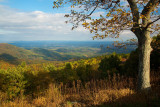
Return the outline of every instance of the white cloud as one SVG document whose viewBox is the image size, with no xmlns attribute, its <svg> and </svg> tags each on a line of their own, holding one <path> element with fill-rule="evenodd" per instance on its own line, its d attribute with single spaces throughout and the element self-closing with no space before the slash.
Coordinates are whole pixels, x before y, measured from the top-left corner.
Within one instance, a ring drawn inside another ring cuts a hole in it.
<svg viewBox="0 0 160 107">
<path fill-rule="evenodd" d="M 15 41 L 22 40 L 92 40 L 92 38 L 93 34 L 90 34 L 90 32 L 81 26 L 74 30 L 73 31 L 71 30 L 72 26 L 71 24 L 66 24 L 65 22 L 67 19 L 63 16 L 66 14 L 62 13 L 47 13 L 40 11 L 25 12 L 14 9 L 6 6 L 0 5 L 0 29 L 0 36 L 1 40 L 10 40 L 12 41 L 17 40 Z M 134 35 L 130 32 L 126 31 L 122 33 L 120 37 L 124 38 L 128 38 L 133 36 Z M 95 12 L 97 13 L 93 13 L 92 16 L 95 17 L 99 16 L 100 14 L 104 14 L 104 12 Z"/>
<path fill-rule="evenodd" d="M 5 6 L 0 5 L 0 27 L 1 31 L 0 32 L 0 36 L 4 36 L 5 34 L 6 39 L 11 39 L 10 37 L 11 33 L 15 38 L 11 38 L 13 39 L 16 40 L 86 40 L 92 37 L 89 33 L 89 31 L 83 30 L 85 28 L 80 27 L 75 30 L 76 31 L 71 31 L 72 26 L 70 24 L 66 24 L 65 22 L 67 19 L 63 16 L 66 14 L 62 13 L 58 13 L 54 14 L 49 13 L 45 13 L 41 11 L 26 12 L 22 12 Z M 86 36 L 81 36 L 81 35 L 85 35 Z M 14 33 L 17 32 L 19 33 Z"/>
<path fill-rule="evenodd" d="M 96 12 L 91 15 L 93 17 L 100 17 L 100 15 L 104 15 L 105 12 Z"/>
<path fill-rule="evenodd" d="M 0 28 L 0 34 L 4 34 L 2 35 L 7 34 L 17 34 L 18 32 L 13 31 L 1 30 Z"/>
<path fill-rule="evenodd" d="M 133 38 L 137 39 L 136 38 L 136 37 L 134 33 L 129 30 L 124 30 L 124 31 L 120 33 L 120 35 L 119 39 L 123 40 L 127 40 Z"/>
</svg>

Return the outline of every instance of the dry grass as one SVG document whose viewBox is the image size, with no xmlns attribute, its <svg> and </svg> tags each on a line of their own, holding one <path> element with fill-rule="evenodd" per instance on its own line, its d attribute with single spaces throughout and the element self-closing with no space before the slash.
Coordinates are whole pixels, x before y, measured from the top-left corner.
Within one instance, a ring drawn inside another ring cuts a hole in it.
<svg viewBox="0 0 160 107">
<path fill-rule="evenodd" d="M 1 103 L 1 107 L 37 107 L 33 105 L 24 100 L 20 99 L 15 99 L 17 100 L 6 102 L 6 101 Z"/>
<path fill-rule="evenodd" d="M 65 97 L 61 94 L 59 90 L 55 85 L 56 84 L 50 84 L 49 89 L 45 92 L 44 96 L 40 96 L 32 101 L 32 104 L 36 106 L 45 107 L 54 107 L 62 105 L 65 101 Z"/>
<path fill-rule="evenodd" d="M 128 89 L 122 89 L 118 90 L 114 89 L 113 90 L 107 89 L 109 90 L 101 90 L 96 93 L 92 93 L 88 94 L 87 98 L 85 94 L 83 95 L 82 96 L 83 99 L 81 100 L 84 102 L 88 105 L 90 106 L 94 106 L 102 104 L 106 102 L 112 102 L 116 100 L 125 96 L 130 95 L 134 93 L 132 90 Z"/>
<path fill-rule="evenodd" d="M 152 106 L 156 107 L 160 107 L 160 73 L 156 72 L 157 73 L 152 73 L 151 76 L 152 90 L 147 93 L 138 93 L 134 90 L 136 84 L 135 79 L 131 78 L 120 77 L 119 75 L 114 75 L 112 79 L 110 76 L 107 80 L 93 80 L 84 84 L 80 81 L 73 82 L 73 84 L 66 85 L 60 84 L 59 85 L 51 84 L 47 90 L 45 91 L 43 95 L 41 95 L 34 99 L 29 98 L 25 98 L 17 99 L 14 101 L 7 102 L 5 98 L 5 93 L 0 93 L 0 95 L 1 107 L 76 107 L 93 106 L 104 107 L 109 106 L 113 107 L 118 106 L 122 107 L 127 106 L 132 107 L 137 106 L 135 107 L 147 106 L 152 107 Z"/>
</svg>

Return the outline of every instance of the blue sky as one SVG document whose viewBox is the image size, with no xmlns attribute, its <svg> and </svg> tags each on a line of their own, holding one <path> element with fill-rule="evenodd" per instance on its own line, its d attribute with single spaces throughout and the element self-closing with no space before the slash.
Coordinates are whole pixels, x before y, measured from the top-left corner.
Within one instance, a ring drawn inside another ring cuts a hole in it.
<svg viewBox="0 0 160 107">
<path fill-rule="evenodd" d="M 53 4 L 53 0 L 0 0 L 0 42 L 9 41 L 24 41 L 45 40 L 64 40 L 71 41 L 69 40 L 76 41 L 87 41 L 92 40 L 93 34 L 92 34 L 87 30 L 86 30 L 81 26 L 74 30 L 73 31 L 71 30 L 72 26 L 71 24 L 65 24 L 66 19 L 67 20 L 64 16 L 65 14 L 71 12 L 68 10 L 70 10 L 68 6 L 64 7 L 65 8 L 54 9 L 52 8 Z M 133 34 L 129 31 L 126 31 L 121 34 L 123 39 L 134 38 Z M 114 40 L 112 39 L 108 38 L 104 40 Z M 98 15 L 98 11 L 97 13 L 94 13 L 94 15 Z"/>
<path fill-rule="evenodd" d="M 64 13 L 66 12 L 62 10 L 64 10 L 63 8 L 55 9 L 51 8 L 53 7 L 53 0 L 1 0 L 0 1 L 2 1 L 1 4 L 4 5 L 8 6 L 12 8 L 17 9 L 21 11 L 29 12 L 30 11 L 41 11 L 49 13 L 51 12 L 52 13 Z"/>
</svg>

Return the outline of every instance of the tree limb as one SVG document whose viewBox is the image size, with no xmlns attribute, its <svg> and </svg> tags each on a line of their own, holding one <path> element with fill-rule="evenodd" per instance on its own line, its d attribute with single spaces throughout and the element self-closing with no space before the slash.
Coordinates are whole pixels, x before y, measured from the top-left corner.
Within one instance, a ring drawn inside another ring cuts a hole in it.
<svg viewBox="0 0 160 107">
<path fill-rule="evenodd" d="M 146 29 L 152 24 L 160 19 L 160 15 L 157 19 L 147 24 L 148 25 L 144 28 Z"/>
<path fill-rule="evenodd" d="M 96 7 L 93 9 L 89 15 L 86 16 L 88 16 L 92 15 L 94 11 L 95 11 L 98 6 L 99 3 L 97 3 Z"/>
<path fill-rule="evenodd" d="M 136 0 L 127 0 L 130 6 L 132 14 L 134 24 L 133 27 L 138 27 L 139 25 L 139 11 L 137 10 L 139 10 L 137 6 Z"/>
<path fill-rule="evenodd" d="M 153 10 L 160 2 L 160 0 L 150 0 L 144 8 L 142 12 L 142 15 L 146 15 L 144 16 L 150 15 L 151 11 L 153 11 Z"/>
</svg>

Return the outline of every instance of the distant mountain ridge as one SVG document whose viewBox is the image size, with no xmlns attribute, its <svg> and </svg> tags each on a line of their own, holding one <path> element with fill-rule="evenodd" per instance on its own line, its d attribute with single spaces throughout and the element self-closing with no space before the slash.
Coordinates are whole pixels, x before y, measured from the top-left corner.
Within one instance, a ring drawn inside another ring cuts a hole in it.
<svg viewBox="0 0 160 107">
<path fill-rule="evenodd" d="M 41 56 L 41 58 L 42 56 L 44 60 L 57 61 L 55 60 L 61 61 L 70 59 L 71 57 L 63 55 L 62 55 L 59 53 L 55 51 L 47 50 L 49 49 L 37 48 L 33 48 L 35 49 L 31 49 L 31 51 Z"/>
<path fill-rule="evenodd" d="M 14 45 L 20 47 L 22 47 L 28 49 L 39 48 L 43 48 L 52 49 L 54 46 L 54 48 L 56 47 L 60 48 L 73 47 L 87 47 L 100 48 L 98 47 L 102 44 L 105 46 L 111 45 L 115 42 L 111 41 L 13 41 L 15 42 L 11 42 L 8 44 Z"/>
<path fill-rule="evenodd" d="M 31 63 L 38 63 L 48 61 L 60 61 L 73 60 L 82 58 L 86 58 L 93 57 L 101 55 L 110 54 L 114 52 L 119 53 L 129 53 L 133 50 L 135 50 L 136 46 L 128 46 L 127 49 L 123 49 L 123 48 L 118 49 L 112 45 L 113 42 L 90 42 L 84 41 L 86 42 L 78 42 L 70 41 L 72 42 L 56 41 L 46 41 L 44 42 L 40 41 L 36 41 L 34 42 L 14 42 L 9 44 L 5 43 L 0 43 L 0 61 L 5 61 L 14 63 L 25 61 Z M 106 47 L 110 47 L 111 48 L 106 48 Z"/>
<path fill-rule="evenodd" d="M 27 50 L 23 48 L 22 48 L 12 45 L 5 43 L 0 43 L 0 54 L 7 54 L 12 55 L 12 56 L 17 58 L 20 59 L 33 59 L 39 56 L 37 55 L 39 54 L 36 54 L 29 50 Z"/>
<path fill-rule="evenodd" d="M 68 55 L 62 55 L 59 53 L 58 52 L 47 49 L 38 48 L 34 48 L 30 50 L 29 50 L 15 46 L 10 44 L 4 43 L 0 43 L 0 61 L 4 61 L 6 62 L 18 64 L 20 61 L 35 60 L 40 60 L 55 61 L 61 61 L 68 60 L 72 58 L 72 56 Z"/>
</svg>

